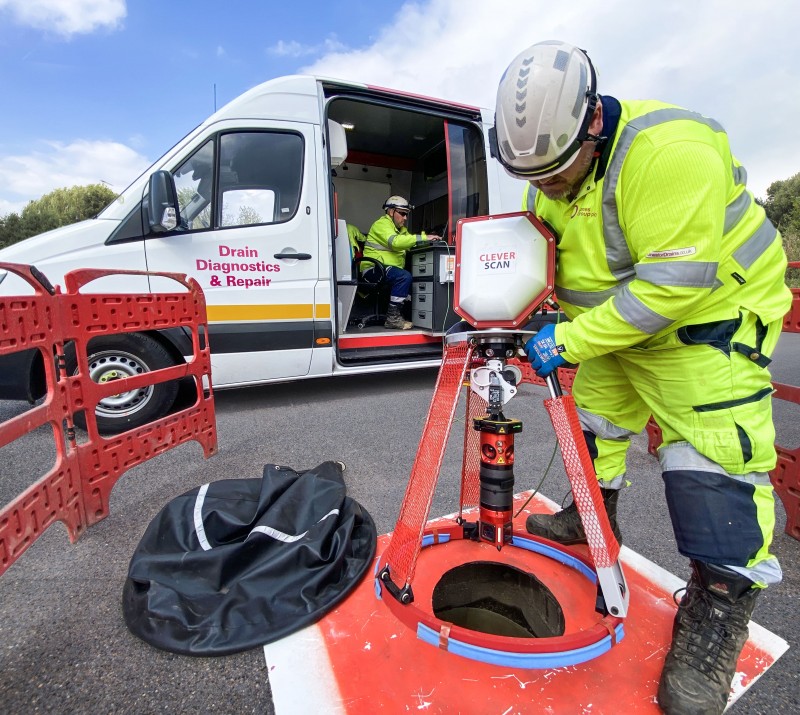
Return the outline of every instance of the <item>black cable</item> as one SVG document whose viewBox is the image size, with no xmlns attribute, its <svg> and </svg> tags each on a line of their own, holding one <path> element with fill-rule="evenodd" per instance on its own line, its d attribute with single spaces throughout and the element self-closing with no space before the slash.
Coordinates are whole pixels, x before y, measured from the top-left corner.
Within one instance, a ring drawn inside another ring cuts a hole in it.
<svg viewBox="0 0 800 715">
<path fill-rule="evenodd" d="M 549 471 L 555 457 L 558 446 L 557 440 L 554 445 L 552 453 L 549 462 L 541 479 L 528 498 L 514 515 L 514 518 L 518 517 L 521 512 L 525 509 L 531 500 L 539 491 L 549 473 Z"/>
</svg>

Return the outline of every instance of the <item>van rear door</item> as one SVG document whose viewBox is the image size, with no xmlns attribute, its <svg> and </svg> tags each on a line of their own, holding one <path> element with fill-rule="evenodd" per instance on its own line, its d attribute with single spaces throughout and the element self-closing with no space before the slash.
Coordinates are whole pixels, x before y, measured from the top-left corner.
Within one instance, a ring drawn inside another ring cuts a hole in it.
<svg viewBox="0 0 800 715">
<path fill-rule="evenodd" d="M 198 280 L 205 293 L 208 309 L 210 341 L 215 387 L 308 375 L 314 343 L 315 287 L 318 280 L 318 248 L 316 160 L 313 125 L 290 122 L 248 120 L 246 126 L 229 120 L 211 126 L 173 168 L 181 214 L 181 228 L 169 234 L 151 238 L 145 242 L 148 270 L 185 272 Z"/>
</svg>

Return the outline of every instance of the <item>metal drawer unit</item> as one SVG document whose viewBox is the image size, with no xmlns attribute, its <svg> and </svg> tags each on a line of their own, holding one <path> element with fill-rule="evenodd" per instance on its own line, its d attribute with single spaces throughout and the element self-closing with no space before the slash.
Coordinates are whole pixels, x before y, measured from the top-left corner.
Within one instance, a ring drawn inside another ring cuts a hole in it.
<svg viewBox="0 0 800 715">
<path fill-rule="evenodd" d="M 454 248 L 446 246 L 427 246 L 410 250 L 411 271 L 413 276 L 412 291 L 412 312 L 411 319 L 415 328 L 443 332 L 461 319 L 452 309 L 453 292 L 454 286 L 452 272 L 447 272 L 447 256 L 454 256 Z"/>
<path fill-rule="evenodd" d="M 431 281 L 415 281 L 412 285 L 412 322 L 415 327 L 433 330 L 433 286 Z"/>
<path fill-rule="evenodd" d="M 412 270 L 411 270 L 413 278 L 433 278 L 435 269 L 434 264 L 434 251 L 430 249 L 418 249 L 412 251 L 411 256 Z"/>
</svg>

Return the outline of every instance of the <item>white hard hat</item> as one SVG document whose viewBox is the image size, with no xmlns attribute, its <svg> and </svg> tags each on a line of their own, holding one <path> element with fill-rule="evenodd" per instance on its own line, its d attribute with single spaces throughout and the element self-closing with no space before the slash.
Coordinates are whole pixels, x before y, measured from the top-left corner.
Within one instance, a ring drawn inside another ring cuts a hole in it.
<svg viewBox="0 0 800 715">
<path fill-rule="evenodd" d="M 589 138 L 587 131 L 597 103 L 595 71 L 587 54 L 581 49 L 561 41 L 546 41 L 532 45 L 517 56 L 507 68 L 499 84 L 496 103 L 495 126 L 498 158 L 508 173 L 520 178 L 543 179 L 563 171 L 577 159 L 581 143 Z"/>
<path fill-rule="evenodd" d="M 395 208 L 411 211 L 414 207 L 404 197 L 395 195 L 388 198 L 384 204 L 383 209 Z"/>
</svg>

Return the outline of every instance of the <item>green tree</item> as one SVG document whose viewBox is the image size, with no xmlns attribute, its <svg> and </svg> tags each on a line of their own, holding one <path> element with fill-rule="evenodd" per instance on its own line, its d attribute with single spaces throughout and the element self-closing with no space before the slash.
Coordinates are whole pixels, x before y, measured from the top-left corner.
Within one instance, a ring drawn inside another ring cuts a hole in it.
<svg viewBox="0 0 800 715">
<path fill-rule="evenodd" d="M 789 179 L 773 182 L 767 190 L 767 198 L 763 203 L 767 215 L 773 223 L 781 232 L 788 259 L 794 262 L 800 261 L 800 172 Z M 800 287 L 800 269 L 788 269 L 787 274 L 787 283 L 793 287 Z"/>
<path fill-rule="evenodd" d="M 0 218 L 0 246 L 8 245 L 40 233 L 90 218 L 95 215 L 116 198 L 117 194 L 101 183 L 57 189 L 34 201 L 30 201 L 19 214 L 12 213 Z"/>
<path fill-rule="evenodd" d="M 24 238 L 25 237 L 19 214 L 13 212 L 1 217 L 0 218 L 0 248 L 10 245 Z"/>
<path fill-rule="evenodd" d="M 782 233 L 800 233 L 800 172 L 789 179 L 773 182 L 767 190 L 767 198 L 763 204 L 769 218 Z"/>
<path fill-rule="evenodd" d="M 239 207 L 238 225 L 249 225 L 262 223 L 263 221 L 260 215 L 256 209 L 250 206 L 243 205 Z"/>
</svg>

